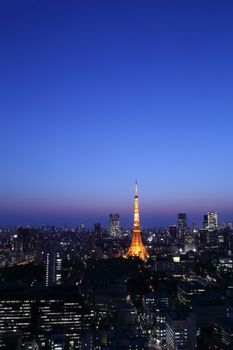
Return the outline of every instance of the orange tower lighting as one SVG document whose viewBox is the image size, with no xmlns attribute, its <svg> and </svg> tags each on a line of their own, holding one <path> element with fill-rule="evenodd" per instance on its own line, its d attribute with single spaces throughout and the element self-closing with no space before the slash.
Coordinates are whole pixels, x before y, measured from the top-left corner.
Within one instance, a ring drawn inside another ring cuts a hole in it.
<svg viewBox="0 0 233 350">
<path fill-rule="evenodd" d="M 126 253 L 125 257 L 137 257 L 143 260 L 147 260 L 149 256 L 148 252 L 143 244 L 141 236 L 140 223 L 139 217 L 138 190 L 137 181 L 136 183 L 135 195 L 134 202 L 134 221 L 133 230 L 132 241 L 127 253 Z"/>
</svg>

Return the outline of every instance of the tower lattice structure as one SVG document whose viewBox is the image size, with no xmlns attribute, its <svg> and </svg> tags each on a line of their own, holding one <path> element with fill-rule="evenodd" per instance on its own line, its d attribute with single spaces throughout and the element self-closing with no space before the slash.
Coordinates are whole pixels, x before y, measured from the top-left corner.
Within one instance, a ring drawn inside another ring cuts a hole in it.
<svg viewBox="0 0 233 350">
<path fill-rule="evenodd" d="M 136 182 L 135 196 L 134 199 L 134 221 L 133 230 L 132 241 L 130 246 L 126 254 L 126 257 L 137 257 L 143 260 L 146 260 L 149 256 L 149 255 L 142 241 L 140 226 L 139 211 L 139 203 L 138 205 L 139 200 L 137 184 Z"/>
</svg>

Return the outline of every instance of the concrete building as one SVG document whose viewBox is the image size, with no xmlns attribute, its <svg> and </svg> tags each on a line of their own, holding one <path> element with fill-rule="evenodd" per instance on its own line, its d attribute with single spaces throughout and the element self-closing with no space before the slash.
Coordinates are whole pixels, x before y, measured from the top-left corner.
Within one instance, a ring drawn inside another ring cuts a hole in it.
<svg viewBox="0 0 233 350">
<path fill-rule="evenodd" d="M 215 335 L 217 339 L 221 346 L 226 347 L 229 349 L 231 348 L 232 350 L 233 346 L 233 319 L 229 318 L 221 318 L 217 320 L 216 319 L 214 327 Z"/>
<path fill-rule="evenodd" d="M 210 231 L 214 231 L 218 229 L 218 214 L 215 210 L 215 212 L 208 212 L 207 216 L 208 224 L 207 229 Z"/>
<path fill-rule="evenodd" d="M 121 237 L 122 234 L 120 228 L 120 215 L 116 213 L 117 214 L 110 214 L 109 221 L 109 232 L 110 236 L 118 238 Z"/>
<path fill-rule="evenodd" d="M 26 346 L 36 336 L 36 341 L 41 349 L 48 347 L 56 349 L 57 344 L 55 340 L 64 336 L 65 340 L 65 348 L 70 349 L 72 345 L 76 349 L 80 349 L 80 335 L 83 329 L 89 329 L 95 313 L 86 305 L 80 296 L 78 290 L 73 287 L 67 288 L 56 287 L 50 288 L 27 288 L 18 286 L 12 290 L 12 288 L 1 290 L 0 313 L 0 348 L 5 349 L 6 339 L 17 335 L 21 340 L 22 346 Z M 52 338 L 54 341 L 53 345 L 51 342 Z"/>
<path fill-rule="evenodd" d="M 179 213 L 178 216 L 178 238 L 182 240 L 184 237 L 187 231 L 187 217 L 186 213 Z"/>
<path fill-rule="evenodd" d="M 48 286 L 59 285 L 61 284 L 61 280 L 62 260 L 60 250 L 55 246 L 49 245 L 48 249 L 45 254 L 45 284 L 48 288 Z"/>
<path fill-rule="evenodd" d="M 183 312 L 172 311 L 174 312 L 167 313 L 166 318 L 166 345 L 168 350 L 195 350 L 196 346 L 196 320 L 194 314 L 186 314 Z"/>
</svg>

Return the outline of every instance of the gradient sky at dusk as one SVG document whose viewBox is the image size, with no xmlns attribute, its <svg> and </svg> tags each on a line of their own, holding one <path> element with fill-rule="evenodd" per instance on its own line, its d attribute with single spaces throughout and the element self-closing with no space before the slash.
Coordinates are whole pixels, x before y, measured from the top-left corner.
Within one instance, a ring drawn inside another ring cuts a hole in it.
<svg viewBox="0 0 233 350">
<path fill-rule="evenodd" d="M 23 0 L 19 1 L 3 0 L 0 5 L 0 116 L 1 120 L 0 155 L 1 164 L 0 189 L 0 224 L 76 224 L 83 222 L 90 225 L 98 221 L 107 224 L 109 212 L 120 212 L 123 225 L 131 226 L 132 221 L 134 182 L 138 178 L 142 225 L 158 226 L 176 222 L 177 212 L 187 212 L 190 221 L 201 222 L 203 213 L 209 210 L 219 210 L 220 220 L 233 220 L 233 2 L 229 0 L 216 1 L 202 0 L 104 0 L 93 1 L 85 0 Z"/>
</svg>

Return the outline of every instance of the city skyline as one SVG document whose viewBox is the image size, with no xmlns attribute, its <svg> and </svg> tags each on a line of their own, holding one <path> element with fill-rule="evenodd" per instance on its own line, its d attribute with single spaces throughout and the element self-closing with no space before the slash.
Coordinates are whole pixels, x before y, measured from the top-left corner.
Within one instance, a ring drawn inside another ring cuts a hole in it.
<svg viewBox="0 0 233 350">
<path fill-rule="evenodd" d="M 118 222 L 119 228 L 132 228 L 134 219 L 132 213 L 133 204 L 132 207 L 127 213 L 116 213 L 114 214 L 110 213 L 105 217 L 97 215 L 96 216 L 88 214 L 88 216 L 83 215 L 74 219 L 67 215 L 66 220 L 60 219 L 54 216 L 52 222 L 50 214 L 47 221 L 42 222 L 41 218 L 37 219 L 38 215 L 36 212 L 35 217 L 30 218 L 27 213 L 25 217 L 20 216 L 15 222 L 8 223 L 6 218 L 6 222 L 1 224 L 3 226 L 15 227 L 16 226 L 27 226 L 31 227 L 36 226 L 44 226 L 48 225 L 60 227 L 66 226 L 69 227 L 76 227 L 83 224 L 88 228 L 94 227 L 95 223 L 100 223 L 103 228 L 109 228 L 109 217 L 117 218 Z M 145 211 L 142 211 L 144 218 L 141 219 L 145 223 L 141 226 L 144 228 L 150 228 L 154 229 L 163 228 L 167 227 L 171 225 L 179 225 L 179 215 L 184 215 L 179 212 L 175 213 L 163 214 L 165 213 L 155 215 L 149 214 Z M 185 213 L 187 220 L 187 224 L 190 228 L 194 225 L 200 228 L 204 227 L 204 222 L 209 213 L 217 213 L 218 217 L 220 213 L 220 219 L 219 221 L 220 225 L 227 223 L 232 222 L 228 216 L 224 217 L 221 212 L 208 210 L 205 212 L 200 212 L 199 215 L 190 215 L 190 213 Z"/>
<path fill-rule="evenodd" d="M 132 196 L 134 180 L 137 176 L 140 185 L 142 226 L 158 227 L 175 223 L 178 212 L 186 212 L 189 221 L 201 225 L 205 212 L 218 210 L 220 221 L 232 220 L 233 206 L 232 202 L 233 190 L 231 183 L 233 168 L 231 160 L 232 138 L 233 49 L 231 43 L 233 32 L 232 20 L 233 6 L 230 2 L 205 1 L 153 2 L 127 1 L 71 2 L 56 1 L 24 2 L 10 1 L 0 5 L 0 28 L 4 35 L 1 39 L 1 126 L 2 134 L 0 140 L 2 167 L 0 189 L 0 225 L 84 223 L 91 225 L 98 221 L 107 226 L 109 213 L 114 212 L 120 213 L 123 226 L 132 226 Z"/>
<path fill-rule="evenodd" d="M 1 129 L 0 144 L 0 348 L 6 350 L 182 350 L 233 350 L 233 165 L 232 160 L 233 100 L 233 2 L 212 0 L 8 0 L 0 2 L 0 124 Z"/>
</svg>

